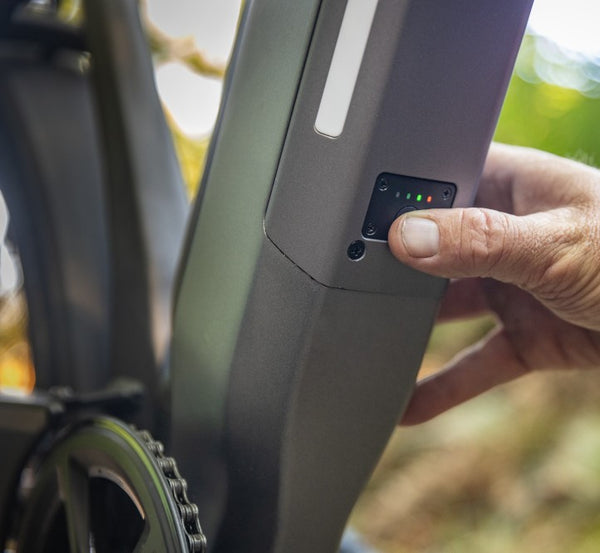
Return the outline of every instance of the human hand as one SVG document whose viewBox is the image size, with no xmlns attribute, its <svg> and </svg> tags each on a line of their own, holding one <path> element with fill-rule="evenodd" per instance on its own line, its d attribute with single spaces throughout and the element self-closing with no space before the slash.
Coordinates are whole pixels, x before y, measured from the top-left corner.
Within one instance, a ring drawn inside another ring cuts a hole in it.
<svg viewBox="0 0 600 553">
<path fill-rule="evenodd" d="M 440 321 L 492 312 L 498 317 L 498 326 L 483 340 L 457 357 L 439 372 L 420 381 L 402 420 L 402 424 L 415 424 L 426 420 L 493 387 L 534 370 L 590 368 L 600 367 L 600 171 L 575 162 L 533 150 L 494 144 L 489 152 L 474 208 L 418 211 L 404 215 L 394 222 L 388 235 L 391 252 L 403 263 L 424 272 L 452 279 L 440 311 Z"/>
</svg>

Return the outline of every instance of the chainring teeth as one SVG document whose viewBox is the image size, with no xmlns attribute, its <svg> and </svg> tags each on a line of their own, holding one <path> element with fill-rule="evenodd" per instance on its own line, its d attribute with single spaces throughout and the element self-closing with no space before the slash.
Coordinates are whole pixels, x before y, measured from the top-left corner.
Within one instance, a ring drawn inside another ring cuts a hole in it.
<svg viewBox="0 0 600 553">
<path fill-rule="evenodd" d="M 164 455 L 164 446 L 160 441 L 154 440 L 150 433 L 146 430 L 138 430 L 134 430 L 155 459 L 157 464 L 169 485 L 174 500 L 177 506 L 189 546 L 190 553 L 206 553 L 207 543 L 206 538 L 202 531 L 199 518 L 199 511 L 197 505 L 191 502 L 187 495 L 187 482 L 179 473 L 175 459 Z"/>
</svg>

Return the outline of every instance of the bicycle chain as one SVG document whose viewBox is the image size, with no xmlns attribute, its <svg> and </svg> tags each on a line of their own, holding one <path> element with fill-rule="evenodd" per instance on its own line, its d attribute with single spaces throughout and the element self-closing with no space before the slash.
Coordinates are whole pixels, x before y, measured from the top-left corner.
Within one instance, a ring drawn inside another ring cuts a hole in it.
<svg viewBox="0 0 600 553">
<path fill-rule="evenodd" d="M 138 430 L 134 428 L 134 430 L 154 457 L 169 485 L 174 499 L 177 505 L 186 535 L 189 547 L 189 553 L 206 553 L 206 538 L 202 531 L 199 519 L 199 514 L 197 505 L 191 502 L 187 495 L 187 482 L 181 475 L 178 470 L 175 459 L 164 455 L 164 446 L 160 441 L 154 440 L 150 433 L 146 430 Z"/>
</svg>

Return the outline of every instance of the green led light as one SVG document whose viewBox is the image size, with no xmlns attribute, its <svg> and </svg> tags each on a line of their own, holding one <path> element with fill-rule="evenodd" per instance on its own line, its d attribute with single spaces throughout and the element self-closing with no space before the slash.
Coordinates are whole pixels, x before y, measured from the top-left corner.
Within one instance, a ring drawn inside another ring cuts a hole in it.
<svg viewBox="0 0 600 553">
<path fill-rule="evenodd" d="M 406 195 L 406 199 L 409 200 L 411 197 L 411 193 L 407 193 Z"/>
<path fill-rule="evenodd" d="M 416 197 L 416 201 L 419 202 L 422 200 L 422 195 L 420 194 L 419 193 Z"/>
</svg>

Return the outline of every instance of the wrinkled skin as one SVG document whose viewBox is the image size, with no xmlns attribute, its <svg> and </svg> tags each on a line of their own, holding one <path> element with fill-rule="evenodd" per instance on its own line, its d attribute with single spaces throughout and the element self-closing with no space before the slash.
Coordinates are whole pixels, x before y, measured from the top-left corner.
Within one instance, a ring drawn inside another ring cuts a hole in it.
<svg viewBox="0 0 600 553">
<path fill-rule="evenodd" d="M 488 156 L 474 208 L 418 211 L 400 217 L 390 228 L 389 243 L 392 253 L 402 262 L 424 272 L 452 279 L 441 308 L 440 321 L 461 318 L 492 312 L 497 316 L 498 325 L 485 339 L 458 356 L 439 372 L 419 382 L 402 422 L 410 425 L 424 421 L 494 386 L 534 370 L 600 368 L 600 171 L 575 162 L 533 150 L 494 144 Z M 433 256 L 412 257 L 401 234 L 407 217 L 423 217 L 436 222 L 439 230 L 439 247 Z"/>
</svg>

